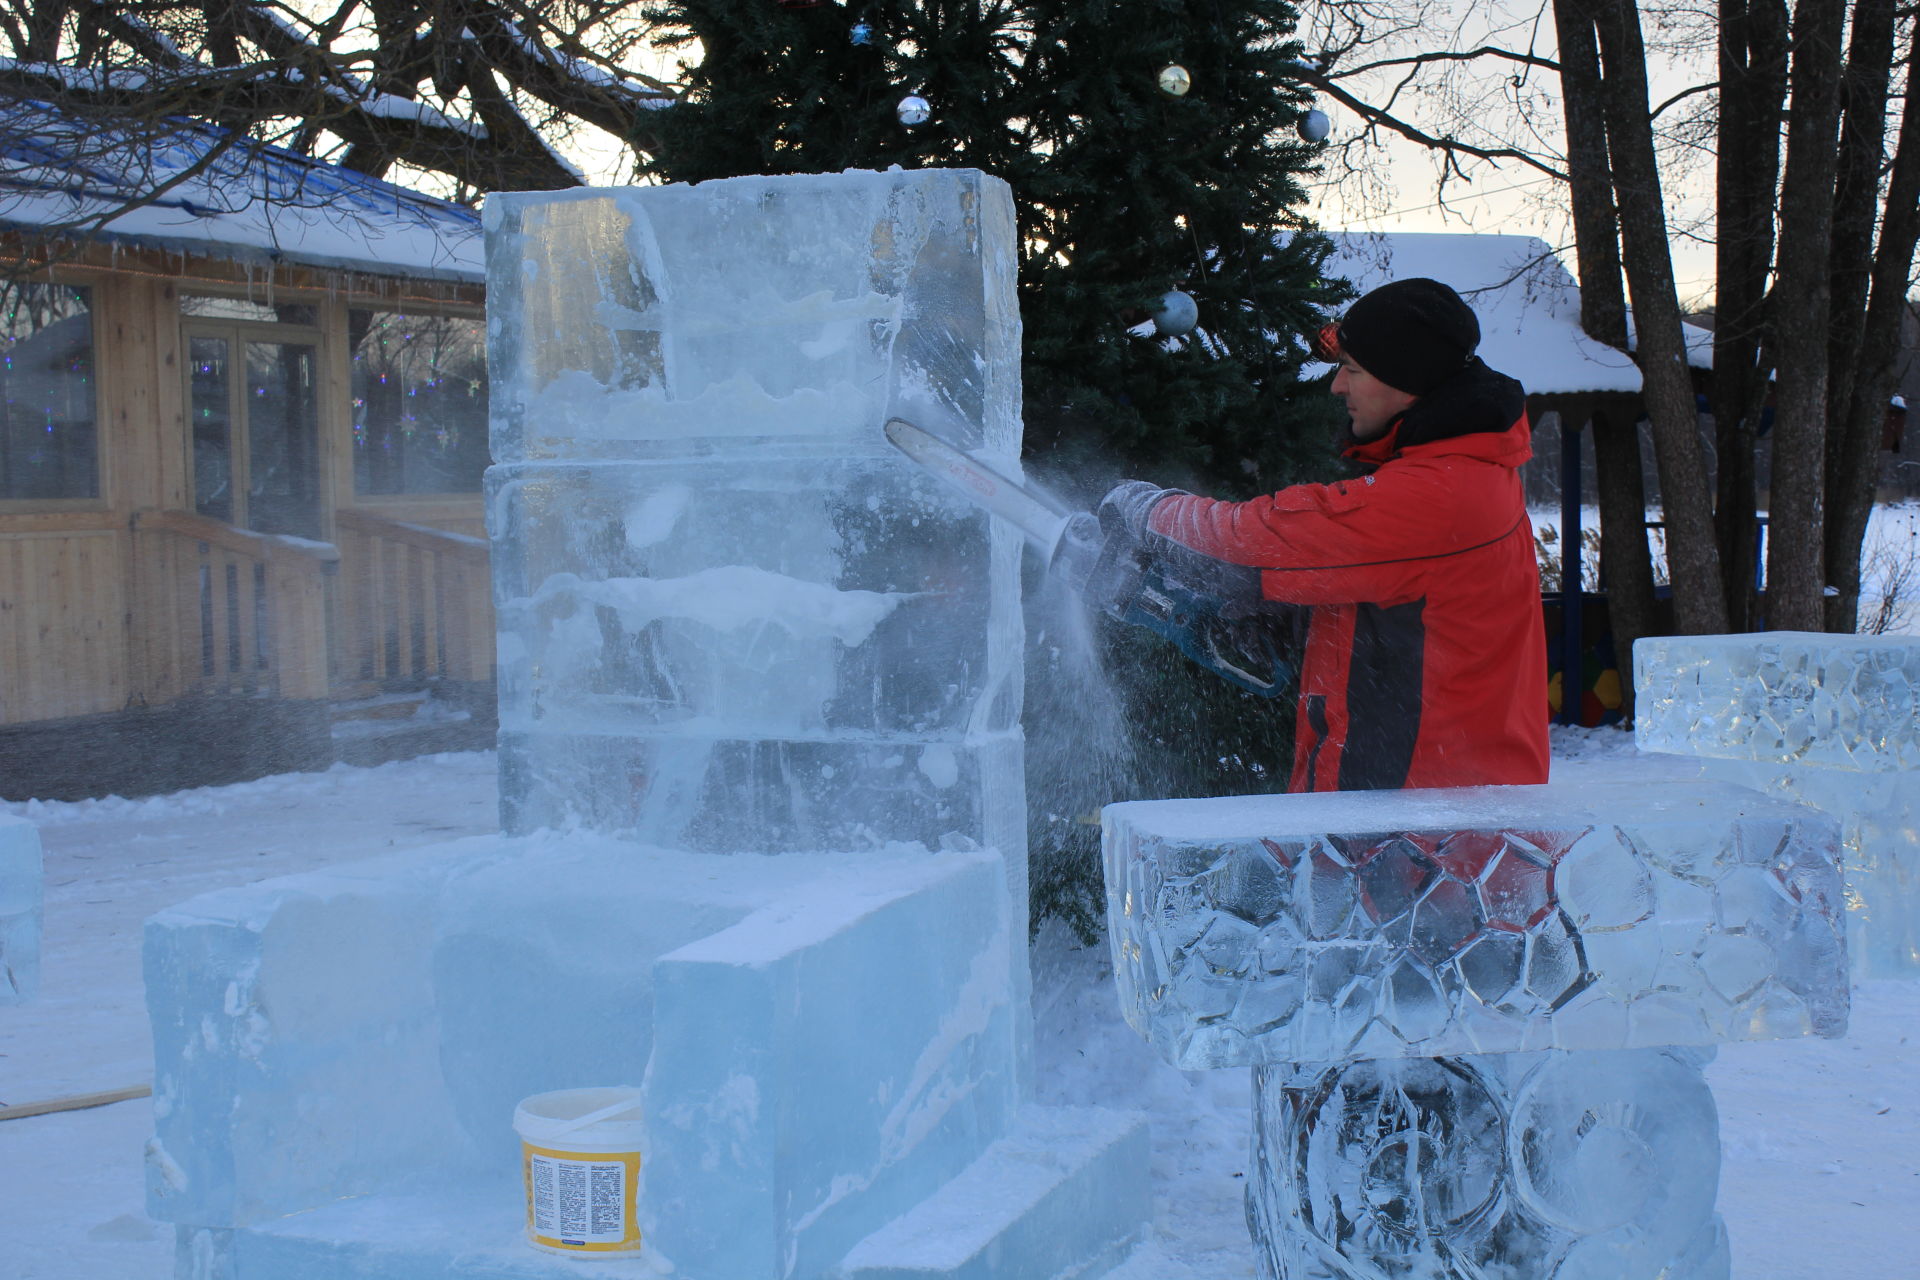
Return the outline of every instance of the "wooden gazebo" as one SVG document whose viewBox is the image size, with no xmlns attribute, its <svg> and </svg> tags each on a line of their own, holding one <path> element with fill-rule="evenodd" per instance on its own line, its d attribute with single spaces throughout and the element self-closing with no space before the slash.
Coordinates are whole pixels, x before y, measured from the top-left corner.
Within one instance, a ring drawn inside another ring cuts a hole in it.
<svg viewBox="0 0 1920 1280">
<path fill-rule="evenodd" d="M 262 145 L 234 142 L 192 125 L 124 147 L 37 104 L 0 108 L 0 635 L 0 798 L 134 793 L 492 740 L 493 635 L 480 481 L 488 457 L 481 228 L 473 211 Z"/>
</svg>

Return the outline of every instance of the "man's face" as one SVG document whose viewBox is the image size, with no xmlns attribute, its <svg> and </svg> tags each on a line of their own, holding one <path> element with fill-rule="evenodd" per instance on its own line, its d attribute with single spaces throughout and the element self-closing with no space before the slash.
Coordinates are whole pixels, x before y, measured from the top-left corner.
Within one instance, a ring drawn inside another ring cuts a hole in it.
<svg viewBox="0 0 1920 1280">
<path fill-rule="evenodd" d="M 1331 388 L 1333 393 L 1343 399 L 1350 416 L 1352 436 L 1359 441 L 1369 441 L 1382 435 L 1393 420 L 1418 400 L 1417 396 L 1390 386 L 1367 372 L 1349 356 L 1342 355 Z"/>
</svg>

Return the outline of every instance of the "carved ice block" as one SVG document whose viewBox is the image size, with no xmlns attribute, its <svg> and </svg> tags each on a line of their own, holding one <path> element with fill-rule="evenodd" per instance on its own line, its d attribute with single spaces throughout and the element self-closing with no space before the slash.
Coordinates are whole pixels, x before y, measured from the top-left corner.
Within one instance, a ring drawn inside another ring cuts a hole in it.
<svg viewBox="0 0 1920 1280">
<path fill-rule="evenodd" d="M 1380 1277 L 1522 1277 L 1558 1280 L 1723 1280 L 1729 1269 L 1728 1238 L 1715 1206 L 1720 1160 L 1716 1107 L 1700 1071 L 1712 1050 L 1641 1049 L 1609 1052 L 1540 1052 L 1255 1068 L 1254 1160 L 1247 1201 L 1261 1275 L 1271 1280 L 1376 1280 Z"/>
<path fill-rule="evenodd" d="M 1837 826 L 1822 814 L 1724 784 L 1599 781 L 1538 786 L 1136 802 L 1108 806 L 1104 814 L 1110 938 L 1125 1017 L 1179 1068 L 1566 1049 L 1612 1050 L 1844 1032 L 1847 1010 Z"/>
<path fill-rule="evenodd" d="M 38 827 L 23 819 L 0 815 L 0 1006 L 31 1000 L 38 988 L 43 897 L 43 862 Z"/>
<path fill-rule="evenodd" d="M 1849 636 L 1808 633 L 1764 633 L 1749 635 L 1646 638 L 1635 643 L 1636 733 L 1641 750 L 1692 756 L 1707 776 L 1821 808 L 1839 820 L 1844 855 L 1848 932 L 1854 973 L 1862 977 L 1920 976 L 1920 638 Z"/>
<path fill-rule="evenodd" d="M 1900 636 L 1851 636 L 1795 632 L 1768 632 L 1756 634 L 1642 638 L 1634 646 L 1637 743 L 1645 751 L 1771 762 L 1816 764 L 1872 772 L 1920 769 L 1920 638 Z"/>
</svg>

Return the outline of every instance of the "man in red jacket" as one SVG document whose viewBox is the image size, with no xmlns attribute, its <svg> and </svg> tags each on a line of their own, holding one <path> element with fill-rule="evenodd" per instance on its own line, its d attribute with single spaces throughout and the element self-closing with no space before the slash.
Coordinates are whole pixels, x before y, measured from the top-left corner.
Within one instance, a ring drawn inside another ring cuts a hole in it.
<svg viewBox="0 0 1920 1280">
<path fill-rule="evenodd" d="M 1522 385 L 1478 360 L 1479 323 L 1459 295 L 1440 281 L 1418 278 L 1392 282 L 1367 294 L 1316 337 L 1315 354 L 1339 366 L 1331 389 L 1345 401 L 1352 425 L 1344 453 L 1371 468 L 1362 478 L 1328 484 L 1302 484 L 1244 503 L 1218 501 L 1131 480 L 1105 497 L 1101 513 L 1146 537 L 1164 537 L 1206 556 L 1258 570 L 1265 599 L 1310 606 L 1291 791 L 1540 783 L 1548 778 L 1547 674 L 1534 543 L 1517 469 L 1532 453 Z"/>
</svg>

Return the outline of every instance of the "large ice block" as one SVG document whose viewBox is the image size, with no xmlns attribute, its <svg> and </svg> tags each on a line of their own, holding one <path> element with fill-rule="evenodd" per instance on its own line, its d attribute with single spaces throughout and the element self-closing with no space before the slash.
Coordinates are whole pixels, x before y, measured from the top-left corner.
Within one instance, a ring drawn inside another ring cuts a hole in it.
<svg viewBox="0 0 1920 1280">
<path fill-rule="evenodd" d="M 1019 332 L 1013 204 L 1004 183 L 972 170 L 739 178 L 700 185 L 492 196 L 488 208 L 495 467 L 487 480 L 500 637 L 503 811 L 510 831 L 575 824 L 691 849 L 813 850 L 877 847 L 892 839 L 978 844 L 1006 854 L 1015 909 L 1025 906 L 1024 805 L 1019 749 L 1019 537 L 934 482 L 884 440 L 884 420 L 899 413 L 1016 469 L 1019 450 Z"/>
<path fill-rule="evenodd" d="M 315 1252 L 307 1231 L 272 1228 L 349 1196 L 387 1205 L 351 1216 L 368 1235 L 344 1254 L 400 1258 L 428 1236 L 404 1211 L 410 1197 L 507 1200 L 518 1168 L 512 1105 L 528 1092 L 645 1079 L 649 1125 L 642 1211 L 652 1246 L 694 1276 L 817 1276 L 857 1242 L 961 1172 L 1003 1134 L 1018 1104 L 1002 862 L 991 853 L 895 851 L 798 857 L 718 856 L 643 849 L 597 836 L 544 834 L 527 839 L 487 838 L 203 896 L 154 917 L 147 929 L 147 972 L 157 1051 L 156 1137 L 149 1150 L 149 1210 L 205 1250 L 286 1258 Z M 339 1275 L 388 1275 L 337 1261 Z"/>
<path fill-rule="evenodd" d="M 1125 1017 L 1181 1068 L 1558 1049 L 1618 1049 L 1843 1032 L 1847 1012 L 1837 828 L 1824 815 L 1721 783 L 1601 783 L 1137 802 L 1104 810 L 1110 938 Z"/>
<path fill-rule="evenodd" d="M 1874 772 L 1920 769 L 1920 638 L 1791 632 L 1642 638 L 1634 643 L 1635 735 L 1641 750 L 1732 759 L 1813 764 Z"/>
<path fill-rule="evenodd" d="M 1695 757 L 1703 775 L 1823 810 L 1838 822 L 1843 851 L 1847 937 L 1853 974 L 1864 979 L 1920 976 L 1920 769 L 1861 771 L 1828 766 Z"/>
<path fill-rule="evenodd" d="M 1862 977 L 1909 977 L 1920 973 L 1920 639 L 1774 632 L 1749 635 L 1644 638 L 1635 644 L 1636 737 L 1643 752 L 1692 756 L 1706 775 L 1821 808 L 1840 822 L 1844 853 L 1848 931 L 1854 973 Z"/>
<path fill-rule="evenodd" d="M 38 827 L 23 819 L 0 814 L 0 1006 L 29 1000 L 37 993 L 40 967 L 43 896 L 43 862 Z"/>
<path fill-rule="evenodd" d="M 1493 1277 L 1611 1280 L 1723 1280 L 1729 1273 L 1728 1239 L 1715 1207 L 1720 1159 L 1716 1106 L 1699 1070 L 1710 1051 L 1645 1049 L 1396 1059 L 1255 1069 L 1255 1126 L 1247 1208 L 1263 1280 L 1373 1280 L 1385 1276 L 1441 1280 Z"/>
</svg>

